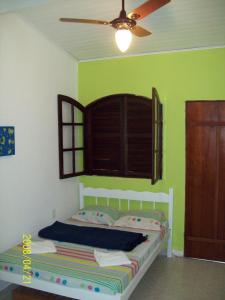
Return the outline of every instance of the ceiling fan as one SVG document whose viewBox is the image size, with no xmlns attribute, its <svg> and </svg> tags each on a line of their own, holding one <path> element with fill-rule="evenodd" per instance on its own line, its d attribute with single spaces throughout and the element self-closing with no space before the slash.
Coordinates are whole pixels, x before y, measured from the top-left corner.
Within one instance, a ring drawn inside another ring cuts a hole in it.
<svg viewBox="0 0 225 300">
<path fill-rule="evenodd" d="M 59 18 L 61 22 L 84 23 L 90 24 L 101 25 L 109 25 L 117 30 L 115 36 L 117 45 L 120 50 L 124 52 L 128 49 L 132 38 L 132 34 L 137 35 L 135 36 L 142 37 L 147 36 L 151 34 L 151 32 L 147 30 L 140 26 L 138 26 L 136 21 L 140 20 L 152 13 L 161 7 L 165 5 L 171 1 L 169 0 L 150 0 L 141 5 L 128 14 L 126 13 L 125 8 L 125 3 L 124 5 L 125 0 L 122 0 L 122 9 L 120 12 L 119 17 L 111 21 L 96 20 L 90 19 L 63 18 Z"/>
</svg>

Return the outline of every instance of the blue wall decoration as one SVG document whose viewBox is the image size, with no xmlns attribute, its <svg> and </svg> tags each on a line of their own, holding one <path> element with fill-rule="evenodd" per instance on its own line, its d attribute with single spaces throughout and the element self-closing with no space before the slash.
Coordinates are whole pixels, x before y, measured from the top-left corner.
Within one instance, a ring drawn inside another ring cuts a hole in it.
<svg viewBox="0 0 225 300">
<path fill-rule="evenodd" d="M 0 156 L 4 156 L 15 155 L 15 128 L 12 126 L 0 126 Z"/>
</svg>

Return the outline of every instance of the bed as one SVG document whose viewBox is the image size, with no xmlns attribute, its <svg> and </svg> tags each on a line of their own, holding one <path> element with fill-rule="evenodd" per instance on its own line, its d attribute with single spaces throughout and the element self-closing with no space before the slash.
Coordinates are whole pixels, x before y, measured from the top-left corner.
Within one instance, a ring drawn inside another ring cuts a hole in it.
<svg viewBox="0 0 225 300">
<path fill-rule="evenodd" d="M 172 235 L 173 213 L 173 191 L 171 188 L 168 194 L 162 193 L 139 192 L 120 190 L 111 190 L 85 187 L 80 183 L 80 208 L 84 208 L 84 197 L 95 197 L 96 203 L 102 198 L 110 206 L 110 199 L 117 199 L 119 208 L 121 208 L 123 201 L 127 201 L 127 208 L 130 209 L 132 201 L 139 201 L 141 210 L 145 202 L 152 202 L 154 209 L 158 203 L 168 203 L 168 229 L 163 236 L 158 232 L 151 232 L 144 230 L 131 229 L 130 231 L 148 233 L 148 240 L 135 248 L 127 254 L 132 263 L 131 265 L 126 265 L 102 268 L 98 266 L 94 258 L 93 251 L 93 247 L 62 242 L 55 242 L 57 253 L 53 254 L 32 255 L 32 283 L 28 285 L 22 283 L 21 250 L 21 246 L 18 245 L 1 254 L 0 255 L 0 279 L 17 284 L 22 285 L 60 295 L 82 300 L 94 299 L 99 300 L 127 300 L 158 254 L 167 246 L 167 256 L 171 258 L 172 252 Z M 65 223 L 80 225 L 80 222 L 70 219 Z M 100 225 L 92 224 L 96 227 L 105 227 L 104 225 Z M 126 230 L 121 227 L 116 230 Z"/>
</svg>

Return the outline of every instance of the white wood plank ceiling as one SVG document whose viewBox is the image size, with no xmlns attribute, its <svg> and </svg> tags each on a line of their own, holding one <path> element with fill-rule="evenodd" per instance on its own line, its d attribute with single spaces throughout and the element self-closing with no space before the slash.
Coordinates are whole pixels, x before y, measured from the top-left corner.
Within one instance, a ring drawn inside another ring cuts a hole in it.
<svg viewBox="0 0 225 300">
<path fill-rule="evenodd" d="M 66 23 L 62 23 L 58 21 L 60 17 L 68 17 L 97 19 L 110 21 L 117 17 L 121 9 L 121 0 L 19 0 L 0 0 L 0 12 L 15 11 L 26 21 L 30 23 L 49 38 L 72 55 L 79 60 L 85 60 L 112 57 L 120 56 L 124 55 L 117 49 L 114 38 L 115 30 L 109 26 Z M 171 0 L 171 2 L 137 23 L 152 32 L 153 34 L 149 36 L 140 38 L 134 36 L 132 43 L 125 55 L 135 55 L 156 52 L 188 49 L 210 47 L 225 47 L 225 0 Z M 145 2 L 145 0 L 125 0 L 126 11 L 128 12 Z"/>
</svg>

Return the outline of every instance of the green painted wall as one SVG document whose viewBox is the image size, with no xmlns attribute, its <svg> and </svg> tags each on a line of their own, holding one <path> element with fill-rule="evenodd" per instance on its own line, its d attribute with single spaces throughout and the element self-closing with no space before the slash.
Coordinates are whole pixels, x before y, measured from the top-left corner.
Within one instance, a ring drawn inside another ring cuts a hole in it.
<svg viewBox="0 0 225 300">
<path fill-rule="evenodd" d="M 210 50 L 194 51 L 149 55 L 97 61 L 83 62 L 79 63 L 79 81 L 78 85 L 79 93 L 79 101 L 85 105 L 97 98 L 114 93 L 132 93 L 151 97 L 151 87 L 156 87 L 160 96 L 164 109 L 164 137 L 163 180 L 151 187 L 149 180 L 141 179 L 130 179 L 106 177 L 88 176 L 81 177 L 81 181 L 90 186 L 99 186 L 103 187 L 127 189 L 131 188 L 140 191 L 168 191 L 169 186 L 174 188 L 174 225 L 173 248 L 179 250 L 183 250 L 184 216 L 185 186 L 185 100 L 214 100 L 225 99 L 225 49 L 212 49 Z"/>
</svg>

